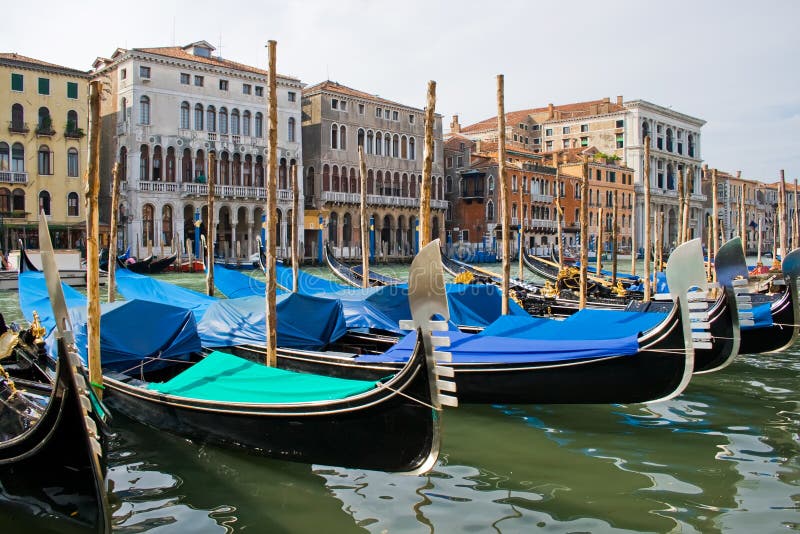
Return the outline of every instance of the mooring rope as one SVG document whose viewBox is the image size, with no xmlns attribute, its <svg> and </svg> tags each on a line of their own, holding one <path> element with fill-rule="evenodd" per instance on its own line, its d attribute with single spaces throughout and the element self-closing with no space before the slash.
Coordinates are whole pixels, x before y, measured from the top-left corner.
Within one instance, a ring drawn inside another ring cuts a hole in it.
<svg viewBox="0 0 800 534">
<path fill-rule="evenodd" d="M 383 383 L 379 382 L 377 384 L 379 388 L 383 388 L 398 394 L 408 399 L 421 405 L 437 411 L 442 411 L 442 408 L 438 408 L 417 398 L 416 398 L 396 389 L 389 387 Z"/>
</svg>

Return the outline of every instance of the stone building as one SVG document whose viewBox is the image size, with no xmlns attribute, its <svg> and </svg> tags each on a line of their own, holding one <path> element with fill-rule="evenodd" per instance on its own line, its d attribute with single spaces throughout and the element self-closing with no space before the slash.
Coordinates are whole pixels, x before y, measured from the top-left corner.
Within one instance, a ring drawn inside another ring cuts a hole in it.
<svg viewBox="0 0 800 534">
<path fill-rule="evenodd" d="M 216 56 L 214 47 L 203 40 L 183 46 L 149 48 L 117 49 L 110 58 L 98 58 L 94 64 L 94 77 L 108 84 L 111 92 L 102 105 L 103 133 L 101 163 L 101 219 L 107 221 L 110 211 L 110 181 L 113 164 L 119 162 L 123 188 L 120 206 L 119 249 L 129 245 L 182 250 L 186 239 L 193 240 L 195 212 L 200 212 L 203 230 L 207 216 L 207 183 L 211 161 L 216 182 L 214 206 L 217 242 L 215 249 L 219 255 L 241 257 L 255 252 L 265 210 L 266 194 L 268 72 Z M 288 255 L 292 215 L 291 167 L 296 164 L 299 177 L 303 175 L 300 124 L 301 82 L 296 78 L 281 75 L 277 78 L 279 175 L 278 182 L 278 212 L 270 215 L 277 217 L 279 257 Z M 303 215 L 299 212 L 298 219 L 302 231 Z"/>
<path fill-rule="evenodd" d="M 306 253 L 314 256 L 319 254 L 320 239 L 331 243 L 338 254 L 344 257 L 360 257 L 360 180 L 358 147 L 363 146 L 367 172 L 367 200 L 374 227 L 375 255 L 386 258 L 396 258 L 410 256 L 416 249 L 419 213 L 419 195 L 422 176 L 425 123 L 424 110 L 395 102 L 330 81 L 326 81 L 303 89 L 302 122 L 305 173 L 304 177 L 306 225 Z M 441 116 L 436 115 L 434 127 L 434 153 L 431 183 L 431 238 L 443 238 L 445 213 L 447 205 L 444 195 Z"/>
<path fill-rule="evenodd" d="M 0 53 L 0 197 L 0 249 L 4 252 L 16 247 L 19 239 L 29 248 L 38 248 L 38 223 L 40 210 L 44 211 L 50 226 L 54 248 L 82 248 L 85 235 L 85 219 L 82 177 L 86 170 L 88 114 L 88 73 L 12 53 Z"/>
</svg>

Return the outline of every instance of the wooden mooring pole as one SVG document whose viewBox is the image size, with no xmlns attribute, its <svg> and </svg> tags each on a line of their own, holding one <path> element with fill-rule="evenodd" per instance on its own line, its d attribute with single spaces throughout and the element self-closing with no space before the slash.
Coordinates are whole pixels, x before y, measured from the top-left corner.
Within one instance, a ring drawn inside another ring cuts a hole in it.
<svg viewBox="0 0 800 534">
<path fill-rule="evenodd" d="M 432 80 L 428 82 L 425 115 L 425 131 L 422 182 L 420 189 L 419 251 L 431 240 L 431 218 L 430 207 L 432 172 L 432 166 L 434 155 L 434 148 L 433 129 L 435 118 L 436 90 L 436 82 Z"/>
<path fill-rule="evenodd" d="M 506 125 L 504 109 L 504 77 L 501 73 L 497 78 L 497 114 L 498 150 L 498 172 L 500 184 L 500 192 L 502 223 L 502 245 L 503 249 L 502 260 L 502 303 L 501 312 L 504 316 L 510 312 L 508 303 L 510 282 L 510 228 L 511 222 L 510 205 L 510 194 L 508 185 L 506 165 L 505 131 Z"/>
<path fill-rule="evenodd" d="M 98 398 L 102 398 L 103 381 L 101 364 L 100 339 L 100 318 L 101 314 L 100 303 L 99 270 L 99 215 L 98 200 L 100 184 L 99 174 L 101 129 L 100 108 L 102 89 L 102 82 L 97 80 L 90 83 L 89 105 L 90 111 L 88 154 L 88 164 L 85 182 L 85 195 L 87 210 L 86 218 L 87 232 L 86 254 L 87 268 L 87 313 L 88 317 L 87 332 L 87 355 L 89 367 L 89 380 Z"/>
<path fill-rule="evenodd" d="M 274 368 L 277 364 L 277 332 L 276 293 L 277 289 L 275 252 L 277 243 L 277 231 L 276 227 L 277 211 L 277 178 L 278 172 L 277 149 L 277 92 L 276 50 L 277 44 L 275 40 L 270 40 L 267 45 L 268 51 L 268 89 L 269 93 L 267 101 L 268 129 L 268 152 L 266 208 L 267 219 L 266 240 L 266 258 L 267 262 L 266 277 L 266 365 Z"/>
<path fill-rule="evenodd" d="M 650 169 L 650 137 L 645 135 L 644 146 L 644 167 L 642 181 L 644 196 L 644 252 L 643 256 L 644 280 L 644 288 L 643 301 L 648 303 L 651 299 L 651 275 L 650 264 L 652 249 L 652 234 Z"/>
<path fill-rule="evenodd" d="M 119 174 L 120 166 L 119 162 L 115 162 L 112 172 L 112 186 L 111 199 L 110 222 L 110 232 L 108 248 L 107 285 L 107 302 L 115 302 L 115 278 L 117 251 L 117 229 L 119 208 L 120 186 L 120 179 Z"/>
</svg>

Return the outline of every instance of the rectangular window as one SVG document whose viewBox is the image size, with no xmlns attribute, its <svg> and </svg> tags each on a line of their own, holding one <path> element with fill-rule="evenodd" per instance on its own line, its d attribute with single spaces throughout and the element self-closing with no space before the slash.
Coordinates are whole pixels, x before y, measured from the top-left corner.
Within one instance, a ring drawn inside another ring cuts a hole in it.
<svg viewBox="0 0 800 534">
<path fill-rule="evenodd" d="M 43 95 L 50 95 L 49 82 L 49 78 L 38 78 L 38 94 Z"/>
<path fill-rule="evenodd" d="M 189 85 L 191 76 L 187 73 L 180 73 L 180 83 L 184 85 Z"/>
<path fill-rule="evenodd" d="M 529 138 L 527 137 L 525 137 L 524 142 L 525 144 L 529 144 Z"/>
<path fill-rule="evenodd" d="M 204 85 L 204 78 L 203 76 L 195 75 L 194 78 L 194 86 L 201 87 L 205 86 Z"/>
<path fill-rule="evenodd" d="M 568 126 L 564 126 L 562 129 L 562 134 L 566 135 L 570 133 L 570 127 Z"/>
<path fill-rule="evenodd" d="M 11 73 L 11 87 L 12 91 L 16 91 L 21 92 L 24 90 L 24 78 L 22 74 Z"/>
<path fill-rule="evenodd" d="M 536 145 L 540 145 L 541 143 L 541 138 L 534 138 L 533 140 L 533 144 Z"/>
<path fill-rule="evenodd" d="M 144 79 L 150 79 L 151 75 L 151 71 L 150 67 L 146 66 L 140 66 L 139 73 L 141 78 Z"/>
<path fill-rule="evenodd" d="M 71 99 L 77 99 L 78 97 L 78 84 L 75 82 L 67 82 L 67 97 Z"/>
<path fill-rule="evenodd" d="M 256 86 L 255 89 L 255 96 L 259 97 L 263 97 L 264 95 L 264 87 L 262 86 Z"/>
<path fill-rule="evenodd" d="M 384 118 L 387 120 L 391 119 L 390 118 L 390 110 L 386 109 L 388 110 L 384 110 Z"/>
<path fill-rule="evenodd" d="M 516 141 L 518 141 L 518 135 L 515 133 L 513 136 L 513 140 Z"/>
<path fill-rule="evenodd" d="M 615 127 L 618 128 L 623 128 L 624 126 L 624 120 L 620 119 L 621 120 L 616 120 L 616 124 Z"/>
<path fill-rule="evenodd" d="M 536 124 L 532 126 L 532 130 L 535 131 L 539 131 L 540 129 L 540 125 Z"/>
<path fill-rule="evenodd" d="M 580 127 L 580 132 L 584 133 L 589 131 L 589 127 L 588 124 L 582 124 Z"/>
<path fill-rule="evenodd" d="M 461 240 L 464 242 L 469 242 L 469 230 L 462 230 L 461 235 Z"/>
<path fill-rule="evenodd" d="M 563 139 L 562 141 L 562 145 L 565 149 L 570 147 L 570 140 L 568 139 Z"/>
<path fill-rule="evenodd" d="M 287 93 L 287 97 L 289 102 L 295 102 L 296 100 L 296 92 L 293 92 L 291 91 Z"/>
<path fill-rule="evenodd" d="M 77 194 L 70 194 L 68 197 L 68 216 L 79 216 L 79 200 Z"/>
<path fill-rule="evenodd" d="M 545 147 L 547 151 L 551 151 L 553 148 L 553 141 L 546 141 L 546 145 Z"/>
<path fill-rule="evenodd" d="M 607 175 L 607 181 L 613 183 L 617 182 L 616 181 L 616 172 L 614 171 L 609 171 Z"/>
<path fill-rule="evenodd" d="M 358 106 L 358 110 L 359 114 L 364 115 L 365 113 L 365 105 L 363 104 L 359 104 Z"/>
<path fill-rule="evenodd" d="M 338 110 L 339 108 L 339 103 L 338 99 L 334 99 L 331 99 L 331 109 Z"/>
<path fill-rule="evenodd" d="M 545 131 L 545 135 L 548 136 L 548 137 L 553 135 L 553 129 L 551 128 L 547 128 Z"/>
<path fill-rule="evenodd" d="M 340 101 L 340 110 L 344 112 L 348 111 L 347 110 L 347 102 L 345 101 Z"/>
<path fill-rule="evenodd" d="M 393 111 L 392 116 L 392 120 L 397 121 L 399 121 L 399 115 L 398 111 Z"/>
<path fill-rule="evenodd" d="M 219 80 L 219 89 L 222 91 L 228 91 L 228 80 Z"/>
<path fill-rule="evenodd" d="M 242 87 L 242 93 L 248 95 L 250 95 L 252 92 L 252 88 L 251 84 L 243 84 Z"/>
<path fill-rule="evenodd" d="M 414 124 L 415 118 L 413 114 L 410 114 L 409 117 L 409 124 Z"/>
<path fill-rule="evenodd" d="M 580 139 L 580 143 L 581 147 L 588 147 L 588 137 L 581 137 Z"/>
<path fill-rule="evenodd" d="M 446 167 L 450 168 L 451 166 L 452 168 L 452 158 L 453 157 L 449 156 L 446 159 Z"/>
<path fill-rule="evenodd" d="M 616 137 L 616 148 L 623 148 L 624 146 L 624 138 L 623 134 L 618 134 Z"/>
<path fill-rule="evenodd" d="M 377 118 L 381 118 L 382 116 L 382 108 L 378 107 L 376 109 L 376 116 Z"/>
<path fill-rule="evenodd" d="M 596 179 L 597 181 L 601 181 L 602 179 L 602 171 L 598 169 L 596 171 Z"/>
<path fill-rule="evenodd" d="M 123 80 L 127 78 L 127 69 L 124 69 L 124 68 L 120 70 L 120 79 L 124 79 Z"/>
<path fill-rule="evenodd" d="M 463 156 L 459 156 L 461 155 L 457 156 L 456 165 L 458 168 L 463 167 Z"/>
</svg>

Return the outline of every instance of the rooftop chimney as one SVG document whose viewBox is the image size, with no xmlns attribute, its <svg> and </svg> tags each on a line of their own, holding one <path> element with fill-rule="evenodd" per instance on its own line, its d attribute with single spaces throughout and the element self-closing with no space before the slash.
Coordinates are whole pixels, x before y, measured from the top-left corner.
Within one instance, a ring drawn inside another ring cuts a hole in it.
<svg viewBox="0 0 800 534">
<path fill-rule="evenodd" d="M 618 95 L 616 98 L 616 101 L 617 105 L 622 106 L 623 104 L 623 97 L 622 95 Z"/>
<path fill-rule="evenodd" d="M 551 103 L 549 103 L 548 106 L 548 119 L 551 120 L 554 118 L 554 105 Z"/>
<path fill-rule="evenodd" d="M 460 133 L 461 130 L 458 117 L 458 114 L 456 114 L 452 116 L 452 120 L 450 124 L 450 127 L 451 133 Z"/>
</svg>

